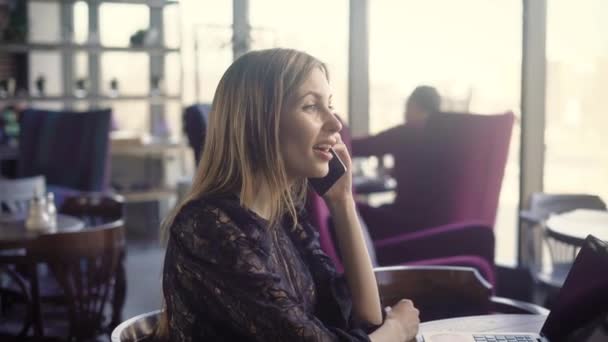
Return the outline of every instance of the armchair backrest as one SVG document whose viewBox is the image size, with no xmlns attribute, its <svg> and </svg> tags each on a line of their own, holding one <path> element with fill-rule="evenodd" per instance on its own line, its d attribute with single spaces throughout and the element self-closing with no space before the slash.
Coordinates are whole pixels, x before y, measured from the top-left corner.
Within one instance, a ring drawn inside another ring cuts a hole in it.
<svg viewBox="0 0 608 342">
<path fill-rule="evenodd" d="M 430 117 L 412 155 L 408 157 L 408 173 L 403 177 L 397 174 L 398 187 L 409 191 L 397 194 L 396 205 L 408 209 L 408 220 L 420 228 L 430 227 L 470 220 L 486 222 L 492 226 L 495 220 L 499 196 L 507 158 L 514 116 L 511 112 L 499 115 L 484 115 L 453 113 L 437 113 Z"/>
<path fill-rule="evenodd" d="M 111 118 L 111 109 L 83 112 L 68 112 L 28 109 L 21 114 L 20 147 L 18 166 L 18 173 L 20 177 L 39 175 L 45 175 L 47 184 L 85 191 L 101 191 L 108 187 L 109 179 L 109 137 Z"/>
</svg>

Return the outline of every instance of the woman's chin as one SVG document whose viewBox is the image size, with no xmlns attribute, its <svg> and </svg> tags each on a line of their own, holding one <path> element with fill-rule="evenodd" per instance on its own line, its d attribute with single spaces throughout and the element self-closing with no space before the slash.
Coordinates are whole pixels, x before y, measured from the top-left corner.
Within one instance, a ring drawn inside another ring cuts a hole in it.
<svg viewBox="0 0 608 342">
<path fill-rule="evenodd" d="M 312 172 L 311 171 L 311 176 L 308 178 L 320 178 L 324 177 L 329 173 L 329 169 L 327 165 L 324 166 L 326 167 L 322 167 L 318 168 Z"/>
</svg>

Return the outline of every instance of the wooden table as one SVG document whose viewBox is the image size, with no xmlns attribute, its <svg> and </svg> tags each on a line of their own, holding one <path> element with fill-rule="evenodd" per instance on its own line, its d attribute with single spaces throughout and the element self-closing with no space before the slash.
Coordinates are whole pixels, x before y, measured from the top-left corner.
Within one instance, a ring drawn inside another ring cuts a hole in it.
<svg viewBox="0 0 608 342">
<path fill-rule="evenodd" d="M 25 227 L 25 219 L 11 220 L 0 219 L 0 250 L 5 249 L 27 248 L 28 243 L 42 234 L 51 234 L 61 232 L 77 231 L 84 228 L 84 222 L 78 218 L 62 214 L 58 214 L 57 219 L 57 230 L 54 232 L 36 232 L 28 231 Z"/>
<path fill-rule="evenodd" d="M 551 216 L 545 223 L 546 231 L 552 238 L 577 247 L 582 247 L 585 240 L 586 236 L 590 234 L 604 241 L 608 241 L 608 211 L 583 209 L 578 209 L 573 211 Z"/>
<path fill-rule="evenodd" d="M 30 275 L 30 293 L 32 300 L 32 312 L 34 323 L 34 332 L 36 336 L 42 336 L 42 321 L 40 313 L 39 280 L 38 276 L 37 263 L 31 261 L 26 255 L 19 252 L 20 249 L 27 249 L 30 242 L 35 240 L 39 236 L 45 234 L 52 234 L 66 232 L 70 232 L 82 230 L 85 226 L 83 221 L 75 217 L 61 214 L 57 215 L 57 230 L 53 232 L 36 232 L 28 231 L 25 227 L 25 219 L 9 221 L 5 220 L 0 220 L 0 250 L 16 250 L 15 254 L 8 254 L 4 255 L 8 261 L 7 263 L 14 262 L 26 264 Z"/>
</svg>

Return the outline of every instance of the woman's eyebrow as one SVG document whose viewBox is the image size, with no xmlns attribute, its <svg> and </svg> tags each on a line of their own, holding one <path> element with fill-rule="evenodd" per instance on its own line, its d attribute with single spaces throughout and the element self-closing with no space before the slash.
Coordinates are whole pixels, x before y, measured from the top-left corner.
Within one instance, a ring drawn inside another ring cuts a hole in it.
<svg viewBox="0 0 608 342">
<path fill-rule="evenodd" d="M 308 91 L 299 97 L 298 100 L 299 101 L 305 98 L 306 96 L 311 95 L 318 99 L 322 99 L 323 98 L 323 94 L 320 93 L 315 91 Z M 327 99 L 331 101 L 332 97 L 332 94 L 331 93 Z"/>
</svg>

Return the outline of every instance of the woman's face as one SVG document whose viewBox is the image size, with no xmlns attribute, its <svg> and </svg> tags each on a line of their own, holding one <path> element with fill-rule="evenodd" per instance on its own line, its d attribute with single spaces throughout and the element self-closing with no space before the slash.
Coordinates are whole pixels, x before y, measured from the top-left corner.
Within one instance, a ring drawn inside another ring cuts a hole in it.
<svg viewBox="0 0 608 342">
<path fill-rule="evenodd" d="M 285 163 L 287 174 L 290 180 L 313 177 L 323 177 L 329 172 L 328 163 L 332 156 L 329 152 L 329 148 L 336 144 L 342 126 L 336 117 L 331 102 L 331 91 L 324 73 L 316 67 L 296 93 L 295 99 L 288 103 L 286 109 L 281 117 L 279 138 L 281 155 Z"/>
</svg>

